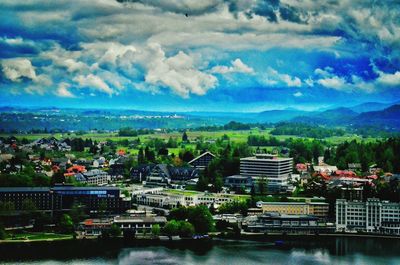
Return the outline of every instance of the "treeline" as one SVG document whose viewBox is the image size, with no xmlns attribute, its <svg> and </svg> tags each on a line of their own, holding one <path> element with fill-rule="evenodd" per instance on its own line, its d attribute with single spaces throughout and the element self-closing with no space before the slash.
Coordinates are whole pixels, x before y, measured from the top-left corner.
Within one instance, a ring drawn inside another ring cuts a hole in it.
<svg viewBox="0 0 400 265">
<path fill-rule="evenodd" d="M 153 134 L 155 133 L 155 131 L 151 129 L 134 129 L 130 127 L 125 127 L 118 130 L 118 136 L 122 136 L 135 137 L 140 135 Z"/>
<path fill-rule="evenodd" d="M 271 137 L 266 137 L 263 135 L 249 135 L 247 141 L 248 145 L 253 146 L 279 146 L 283 144 L 283 142 L 279 141 L 276 137 L 270 136 Z"/>
<path fill-rule="evenodd" d="M 319 126 L 314 126 L 306 124 L 300 123 L 289 123 L 285 122 L 276 124 L 274 129 L 271 132 L 272 135 L 292 135 L 299 136 L 303 137 L 316 138 L 320 139 L 333 136 L 341 136 L 345 135 L 345 131 L 342 129 L 331 128 L 327 128 Z"/>
<path fill-rule="evenodd" d="M 375 164 L 386 172 L 400 173 L 400 136 L 395 138 L 391 138 L 374 142 L 358 142 L 354 140 L 349 142 L 347 141 L 340 144 L 335 148 L 325 150 L 324 156 L 327 163 L 336 164 L 339 168 L 343 169 L 347 168 L 347 163 L 360 163 L 363 172 L 367 172 L 369 165 Z"/>
<path fill-rule="evenodd" d="M 224 125 L 220 126 L 214 125 L 216 126 L 202 126 L 191 129 L 193 131 L 213 131 L 232 130 L 249 130 L 253 127 L 259 127 L 263 125 L 259 124 L 247 124 L 239 122 L 234 121 L 230 121 L 230 122 Z"/>
</svg>

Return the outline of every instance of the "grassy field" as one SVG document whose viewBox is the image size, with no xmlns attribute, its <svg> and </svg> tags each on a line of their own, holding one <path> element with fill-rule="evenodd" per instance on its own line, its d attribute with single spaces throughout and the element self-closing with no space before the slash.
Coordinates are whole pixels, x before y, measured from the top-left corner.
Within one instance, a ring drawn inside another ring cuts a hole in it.
<svg viewBox="0 0 400 265">
<path fill-rule="evenodd" d="M 35 233 L 31 232 L 33 233 L 21 233 L 11 234 L 4 240 L 9 241 L 25 241 L 29 240 L 30 241 L 37 241 L 54 240 L 58 240 L 71 239 L 72 235 L 59 234 L 51 233 L 46 233 L 38 232 L 40 233 Z"/>
<path fill-rule="evenodd" d="M 263 130 L 256 128 L 255 129 L 240 131 L 227 130 L 210 132 L 211 131 L 189 131 L 187 132 L 189 139 L 192 142 L 183 144 L 181 140 L 182 133 L 177 131 L 168 133 L 160 132 L 132 137 L 118 136 L 118 133 L 97 133 L 75 134 L 74 133 L 64 134 L 59 133 L 51 135 L 52 134 L 19 134 L 14 136 L 20 139 L 26 138 L 30 141 L 46 137 L 54 136 L 58 139 L 79 137 L 85 139 L 89 139 L 99 142 L 111 140 L 117 144 L 117 150 L 123 150 L 127 153 L 137 155 L 139 150 L 138 147 L 130 147 L 122 145 L 121 141 L 127 140 L 132 141 L 139 138 L 141 143 L 145 143 L 152 139 L 158 138 L 166 141 L 171 137 L 178 142 L 178 148 L 168 148 L 169 154 L 174 153 L 177 157 L 184 147 L 184 149 L 196 149 L 196 140 L 201 139 L 204 141 L 214 141 L 226 135 L 228 136 L 231 141 L 239 143 L 246 143 L 249 135 L 261 135 L 267 138 L 271 136 L 271 132 L 272 128 L 268 128 Z M 353 134 L 346 134 L 348 135 L 330 137 L 323 139 L 323 140 L 332 145 L 336 145 L 345 141 L 353 141 L 351 140 L 371 142 L 379 139 L 371 137 L 366 138 Z M 275 137 L 279 140 L 283 141 L 289 138 L 306 138 L 290 135 L 276 135 Z M 87 152 L 81 153 L 73 152 L 77 158 L 91 158 L 91 155 Z M 261 149 L 265 149 L 269 152 L 274 152 L 277 147 L 275 146 L 260 146 Z M 8 137 L 8 134 L 0 134 L 0 137 Z M 252 146 L 255 151 L 258 146 Z"/>
<path fill-rule="evenodd" d="M 80 137 L 84 139 L 90 138 L 94 141 L 100 142 L 102 141 L 111 140 L 116 142 L 126 140 L 133 140 L 139 138 L 141 142 L 145 142 L 148 140 L 156 138 L 167 140 L 171 137 L 180 141 L 182 133 L 177 131 L 176 132 L 164 133 L 158 133 L 142 135 L 135 137 L 120 136 L 116 133 L 92 133 L 80 134 L 78 135 L 73 133 L 67 134 L 55 133 L 57 134 L 18 134 L 14 136 L 20 139 L 25 138 L 31 141 L 45 137 L 53 136 L 58 139 L 63 138 L 68 138 Z M 240 142 L 247 142 L 247 137 L 250 135 L 262 135 L 266 137 L 272 136 L 270 133 L 272 129 L 271 128 L 263 130 L 257 129 L 238 131 L 227 130 L 210 132 L 208 131 L 190 131 L 187 133 L 191 141 L 201 138 L 206 141 L 209 140 L 215 140 L 222 137 L 223 135 L 227 135 L 231 141 Z M 374 141 L 378 138 L 370 137 L 366 138 L 353 134 L 347 134 L 343 136 L 336 136 L 324 138 L 325 141 L 335 144 L 345 141 L 357 140 L 358 141 Z M 283 140 L 290 138 L 305 138 L 291 135 L 275 135 L 276 139 Z M 9 137 L 11 134 L 0 134 L 0 137 Z M 121 146 L 120 146 L 122 148 L 126 148 Z"/>
</svg>

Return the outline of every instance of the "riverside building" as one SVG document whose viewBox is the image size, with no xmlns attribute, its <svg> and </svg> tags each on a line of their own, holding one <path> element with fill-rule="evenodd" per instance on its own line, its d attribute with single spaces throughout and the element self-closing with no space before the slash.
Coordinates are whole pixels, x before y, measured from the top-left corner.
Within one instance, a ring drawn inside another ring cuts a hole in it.
<svg viewBox="0 0 400 265">
<path fill-rule="evenodd" d="M 336 230 L 340 232 L 363 232 L 378 233 L 400 235 L 400 203 L 395 203 L 386 201 L 382 201 L 376 198 L 369 198 L 366 202 L 356 201 L 349 201 L 342 199 L 336 200 Z"/>
</svg>

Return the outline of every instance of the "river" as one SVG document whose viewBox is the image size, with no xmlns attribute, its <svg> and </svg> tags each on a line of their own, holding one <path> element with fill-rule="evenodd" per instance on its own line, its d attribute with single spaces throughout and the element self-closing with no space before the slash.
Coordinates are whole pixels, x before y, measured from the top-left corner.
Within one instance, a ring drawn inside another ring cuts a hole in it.
<svg viewBox="0 0 400 265">
<path fill-rule="evenodd" d="M 119 264 L 123 265 L 134 264 L 144 265 L 149 264 L 213 264 L 217 265 L 226 264 L 232 265 L 265 264 L 371 264 L 400 265 L 400 239 L 348 238 L 307 238 L 283 240 L 283 244 L 276 244 L 272 241 L 265 242 L 227 240 L 222 241 L 186 243 L 176 242 L 158 244 L 128 243 L 119 241 L 79 242 L 46 242 L 42 244 L 17 244 L 5 246 L 0 246 L 0 264 Z"/>
</svg>

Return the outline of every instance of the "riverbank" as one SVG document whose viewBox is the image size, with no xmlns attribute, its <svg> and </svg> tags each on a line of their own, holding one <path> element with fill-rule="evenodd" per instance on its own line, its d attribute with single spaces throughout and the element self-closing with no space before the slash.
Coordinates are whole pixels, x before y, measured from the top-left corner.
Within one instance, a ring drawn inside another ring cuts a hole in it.
<svg viewBox="0 0 400 265">
<path fill-rule="evenodd" d="M 185 259 L 193 265 L 192 258 L 199 259 L 200 264 L 228 264 L 225 259 L 228 254 L 237 258 L 243 258 L 247 256 L 242 251 L 251 253 L 248 257 L 268 255 L 274 256 L 285 253 L 292 253 L 298 260 L 298 253 L 308 254 L 315 253 L 316 258 L 320 258 L 321 250 L 327 256 L 341 257 L 342 256 L 363 253 L 365 255 L 398 256 L 399 239 L 375 238 L 359 238 L 320 236 L 312 238 L 288 237 L 278 239 L 271 236 L 262 240 L 233 239 L 214 238 L 214 240 L 184 240 L 172 241 L 150 240 L 126 240 L 122 238 L 69 240 L 59 241 L 25 242 L 0 245 L 0 264 L 7 263 L 14 264 L 20 262 L 38 264 L 49 262 L 56 264 L 64 262 L 70 263 L 101 264 L 113 264 L 122 257 L 130 257 L 130 253 L 135 253 L 135 261 L 140 260 L 142 264 L 176 264 L 169 261 L 171 256 L 178 256 L 177 260 Z M 202 257 L 213 256 L 222 249 L 220 263 L 216 263 Z M 155 253 L 166 253 L 159 261 L 156 257 Z M 231 259 L 236 262 L 230 264 L 252 264 L 244 262 L 240 263 L 235 259 Z M 292 264 L 296 260 L 291 260 L 288 264 Z M 188 264 L 183 261 L 179 264 Z M 301 263 L 305 265 L 314 263 Z M 388 264 L 386 263 L 373 263 L 377 264 Z M 125 264 L 130 263 L 120 261 Z"/>
<path fill-rule="evenodd" d="M 239 235 L 236 235 L 232 233 L 213 233 L 209 240 L 215 239 L 222 240 L 226 239 L 231 240 L 265 241 L 275 240 L 296 239 L 307 238 L 305 239 L 338 238 L 366 238 L 389 239 L 400 239 L 400 236 L 391 235 L 373 234 L 347 233 L 317 234 L 293 234 L 271 233 L 266 234 L 264 233 L 243 233 Z M 204 241 L 204 240 L 185 238 L 170 240 L 162 240 L 162 238 L 143 238 L 127 239 L 122 237 L 114 238 L 99 238 L 95 237 L 79 238 L 75 238 L 71 235 L 67 235 L 50 233 L 25 233 L 23 234 L 19 234 L 18 237 L 5 239 L 6 240 L 0 240 L 0 245 L 22 243 L 27 243 L 31 244 L 44 242 L 65 241 L 99 241 L 103 242 L 117 239 L 132 242 L 143 243 L 156 244 L 159 242 L 182 241 L 186 242 L 199 241 Z"/>
<path fill-rule="evenodd" d="M 326 237 L 331 238 L 343 237 L 350 238 L 363 238 L 396 239 L 400 239 L 400 236 L 392 235 L 375 234 L 349 233 L 332 233 L 310 234 L 294 234 L 272 233 L 267 234 L 263 233 L 243 233 L 239 235 L 230 234 L 222 235 L 222 234 L 213 236 L 222 239 L 226 238 L 228 239 L 251 240 L 276 239 L 285 238 L 296 238 L 294 239 L 303 238 L 322 238 Z"/>
</svg>

